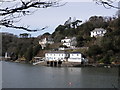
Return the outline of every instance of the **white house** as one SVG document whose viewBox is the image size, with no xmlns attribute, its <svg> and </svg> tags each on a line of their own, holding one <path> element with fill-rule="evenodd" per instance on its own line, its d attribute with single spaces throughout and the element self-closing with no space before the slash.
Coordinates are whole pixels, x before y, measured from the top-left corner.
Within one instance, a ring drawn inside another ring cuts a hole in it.
<svg viewBox="0 0 120 90">
<path fill-rule="evenodd" d="M 77 45 L 75 44 L 77 44 L 76 37 L 72 37 L 72 38 L 65 37 L 65 39 L 63 39 L 62 38 L 61 43 L 64 43 L 62 44 L 68 47 L 73 48 Z"/>
<path fill-rule="evenodd" d="M 45 48 L 47 44 L 53 44 L 54 43 L 53 39 L 49 37 L 46 37 L 44 38 L 39 41 L 39 43 L 42 47 L 43 50 Z"/>
<path fill-rule="evenodd" d="M 83 58 L 81 53 L 79 52 L 73 52 L 69 53 L 68 63 L 69 62 L 82 62 L 86 59 Z"/>
<path fill-rule="evenodd" d="M 55 52 L 51 52 L 45 53 L 45 60 L 50 61 L 57 61 L 61 60 L 62 61 L 66 61 L 68 57 L 68 54 L 66 52 L 58 51 L 53 51 Z"/>
<path fill-rule="evenodd" d="M 53 51 L 55 52 L 51 52 L 45 53 L 45 60 L 48 61 L 59 61 L 59 60 L 63 61 L 74 62 L 81 62 L 79 63 L 83 62 L 87 62 L 88 60 L 84 58 L 82 54 L 79 52 L 72 52 L 68 53 L 61 51 Z"/>
<path fill-rule="evenodd" d="M 58 50 L 65 50 L 67 48 L 63 47 L 59 47 Z"/>
<path fill-rule="evenodd" d="M 101 28 L 96 28 L 92 31 L 91 32 L 91 37 L 95 37 L 104 36 L 104 35 L 107 31 L 105 29 Z"/>
</svg>

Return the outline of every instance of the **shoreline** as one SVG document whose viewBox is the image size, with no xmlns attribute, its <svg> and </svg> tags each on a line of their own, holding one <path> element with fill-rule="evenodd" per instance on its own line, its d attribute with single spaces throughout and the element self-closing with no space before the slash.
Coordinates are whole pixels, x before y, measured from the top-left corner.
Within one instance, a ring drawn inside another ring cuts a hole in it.
<svg viewBox="0 0 120 90">
<path fill-rule="evenodd" d="M 95 64 L 97 63 L 91 64 L 83 64 L 72 62 L 62 62 L 62 64 L 61 65 L 53 66 L 55 65 L 51 66 L 49 63 L 48 65 L 46 61 L 36 64 L 37 65 L 43 66 L 56 67 L 100 67 L 109 68 L 116 67 L 120 67 L 120 64 Z M 33 63 L 28 63 L 23 61 L 19 62 L 21 61 L 16 61 L 10 60 L 12 61 L 7 60 L 3 60 L 1 61 L 11 62 L 25 64 L 32 64 L 33 66 Z M 35 66 L 35 65 L 34 64 L 34 66 Z"/>
</svg>

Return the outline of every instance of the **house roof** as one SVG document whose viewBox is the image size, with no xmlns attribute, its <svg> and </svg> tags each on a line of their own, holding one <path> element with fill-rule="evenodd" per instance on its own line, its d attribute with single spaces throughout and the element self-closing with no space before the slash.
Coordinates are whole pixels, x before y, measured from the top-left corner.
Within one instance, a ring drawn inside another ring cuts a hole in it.
<svg viewBox="0 0 120 90">
<path fill-rule="evenodd" d="M 66 37 L 63 39 L 61 40 L 70 39 L 76 39 L 76 37 Z"/>
<path fill-rule="evenodd" d="M 69 54 L 67 53 L 72 54 L 83 54 L 80 52 L 72 52 L 60 51 L 50 51 L 45 53 L 54 53 L 52 54 L 57 53 L 64 53 Z"/>
<path fill-rule="evenodd" d="M 105 31 L 105 29 L 101 28 L 96 28 L 91 32 L 100 31 Z"/>
<path fill-rule="evenodd" d="M 70 52 L 70 54 L 81 54 L 81 52 Z"/>
</svg>

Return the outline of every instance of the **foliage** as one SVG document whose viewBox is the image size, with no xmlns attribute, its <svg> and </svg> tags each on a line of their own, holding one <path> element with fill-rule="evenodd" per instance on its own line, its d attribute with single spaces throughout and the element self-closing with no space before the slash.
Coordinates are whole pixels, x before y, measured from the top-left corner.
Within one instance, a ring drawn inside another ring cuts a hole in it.
<svg viewBox="0 0 120 90">
<path fill-rule="evenodd" d="M 107 31 L 107 33 L 102 39 L 100 43 L 101 47 L 101 49 L 102 53 L 95 54 L 97 53 L 93 52 L 95 50 L 92 51 L 92 55 L 90 56 L 100 56 L 102 57 L 98 59 L 98 61 L 102 61 L 104 63 L 108 64 L 113 61 L 115 62 L 117 59 L 117 62 L 120 62 L 117 58 L 116 60 L 116 56 L 118 58 L 120 58 L 120 56 L 118 55 L 120 52 L 120 35 L 119 37 L 120 33 L 120 26 L 118 25 L 120 21 L 120 18 L 117 18 L 112 20 L 106 23 L 110 24 L 107 26 L 109 27 Z M 88 55 L 90 53 L 88 49 Z"/>
<path fill-rule="evenodd" d="M 81 47 L 84 46 L 84 40 L 85 40 L 82 36 L 78 36 L 77 39 L 77 47 Z"/>
<path fill-rule="evenodd" d="M 38 55 L 36 54 L 40 51 L 38 50 L 41 50 L 41 47 L 38 43 L 38 39 L 36 38 L 18 38 L 17 36 L 7 33 L 6 34 L 2 34 L 2 47 L 3 45 L 2 52 L 2 56 L 4 56 L 7 51 L 10 55 L 10 57 L 11 55 L 13 60 L 13 57 L 15 61 L 17 58 L 17 57 L 21 58 L 22 57 L 26 57 L 26 60 L 29 60 L 27 61 L 31 60 L 32 57 Z M 30 57 L 29 55 L 30 53 Z"/>
<path fill-rule="evenodd" d="M 90 57 L 93 56 L 95 56 L 102 53 L 101 49 L 98 45 L 94 45 L 90 47 L 89 46 L 88 54 Z"/>
<path fill-rule="evenodd" d="M 120 52 L 120 35 L 119 37 L 120 33 L 120 18 L 108 17 L 97 16 L 93 16 L 91 17 L 90 17 L 88 21 L 85 22 L 78 26 L 76 27 L 78 28 L 71 28 L 73 27 L 65 28 L 68 26 L 63 25 L 59 25 L 55 30 L 55 32 L 53 32 L 52 36 L 56 42 L 60 42 L 61 39 L 67 36 L 72 37 L 73 37 L 73 36 L 77 38 L 77 47 L 89 47 L 89 49 L 83 54 L 87 54 L 88 55 L 87 57 L 92 59 L 97 62 L 109 63 L 110 62 L 118 60 L 117 58 L 120 58 L 119 54 Z M 90 31 L 94 30 L 96 28 L 103 28 L 107 30 L 107 32 L 104 37 L 96 38 L 91 38 L 90 35 Z"/>
<path fill-rule="evenodd" d="M 87 57 L 95 62 L 100 62 L 108 64 L 112 62 L 120 62 L 120 18 L 105 17 L 97 16 L 93 16 L 89 18 L 89 20 L 83 23 L 75 28 L 72 27 L 67 29 L 65 25 L 59 25 L 51 35 L 55 42 L 55 44 L 51 46 L 52 45 L 48 45 L 46 49 L 52 50 L 56 48 L 56 45 L 57 47 L 57 48 L 62 44 L 58 44 L 58 47 L 57 45 L 57 43 L 59 43 L 62 41 L 60 40 L 66 37 L 66 36 L 71 37 L 76 37 L 77 41 L 77 47 L 81 47 L 80 51 L 84 50 L 81 48 L 88 48 L 82 53 L 85 55 L 87 55 Z M 21 39 L 13 35 L 3 35 L 3 42 L 2 40 L 3 46 L 4 46 L 2 50 L 3 50 L 2 55 L 5 55 L 5 52 L 12 52 L 16 55 L 20 57 L 27 56 L 26 58 L 29 60 L 39 52 L 40 49 L 41 51 L 41 46 L 38 45 L 38 39 L 36 38 L 21 38 Z M 94 38 L 96 37 L 92 38 L 90 36 L 90 31 L 94 30 L 96 28 L 101 28 L 101 27 L 107 30 L 107 32 L 104 37 Z M 42 35 L 44 36 L 49 35 L 51 34 L 47 33 L 46 33 Z M 31 56 L 27 55 L 30 54 Z M 33 53 L 30 52 L 34 51 L 33 52 Z"/>
<path fill-rule="evenodd" d="M 28 62 L 32 60 L 33 54 L 33 47 L 31 45 L 27 50 L 25 54 L 26 63 L 27 62 Z"/>
<path fill-rule="evenodd" d="M 43 36 L 47 36 L 52 35 L 48 32 L 47 32 L 42 35 Z"/>
<path fill-rule="evenodd" d="M 33 47 L 33 56 L 37 55 L 37 54 L 41 49 L 42 47 L 39 45 L 37 45 Z"/>
</svg>

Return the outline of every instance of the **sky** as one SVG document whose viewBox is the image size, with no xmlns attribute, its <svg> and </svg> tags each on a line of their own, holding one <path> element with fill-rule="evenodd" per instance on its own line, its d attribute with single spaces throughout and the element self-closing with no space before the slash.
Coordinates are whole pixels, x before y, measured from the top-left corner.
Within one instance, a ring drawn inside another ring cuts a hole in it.
<svg viewBox="0 0 120 90">
<path fill-rule="evenodd" d="M 0 31 L 1 32 L 7 32 L 12 33 L 16 35 L 19 35 L 21 33 L 29 33 L 34 37 L 38 37 L 36 36 L 41 35 L 47 32 L 52 33 L 54 32 L 56 27 L 61 24 L 62 25 L 64 24 L 66 20 L 68 20 L 69 17 L 72 17 L 72 20 L 75 16 L 76 19 L 81 20 L 82 20 L 82 24 L 83 23 L 87 20 L 92 16 L 111 16 L 111 17 L 115 15 L 117 10 L 118 9 L 112 9 L 114 8 L 108 9 L 107 9 L 100 5 L 98 5 L 94 2 L 91 0 L 83 0 L 85 1 L 81 0 L 81 1 L 79 0 L 63 0 L 63 2 L 66 1 L 65 2 L 69 1 L 66 5 L 59 7 L 54 7 L 43 9 L 42 8 L 36 11 L 34 14 L 27 16 L 22 17 L 21 21 L 17 23 L 19 25 L 24 26 L 22 25 L 26 26 L 28 25 L 31 27 L 28 27 L 33 29 L 40 28 L 44 28 L 42 27 L 48 26 L 48 28 L 43 31 L 33 32 L 28 32 L 24 30 L 19 30 L 7 28 L 4 27 L 0 29 L 3 31 Z"/>
</svg>

